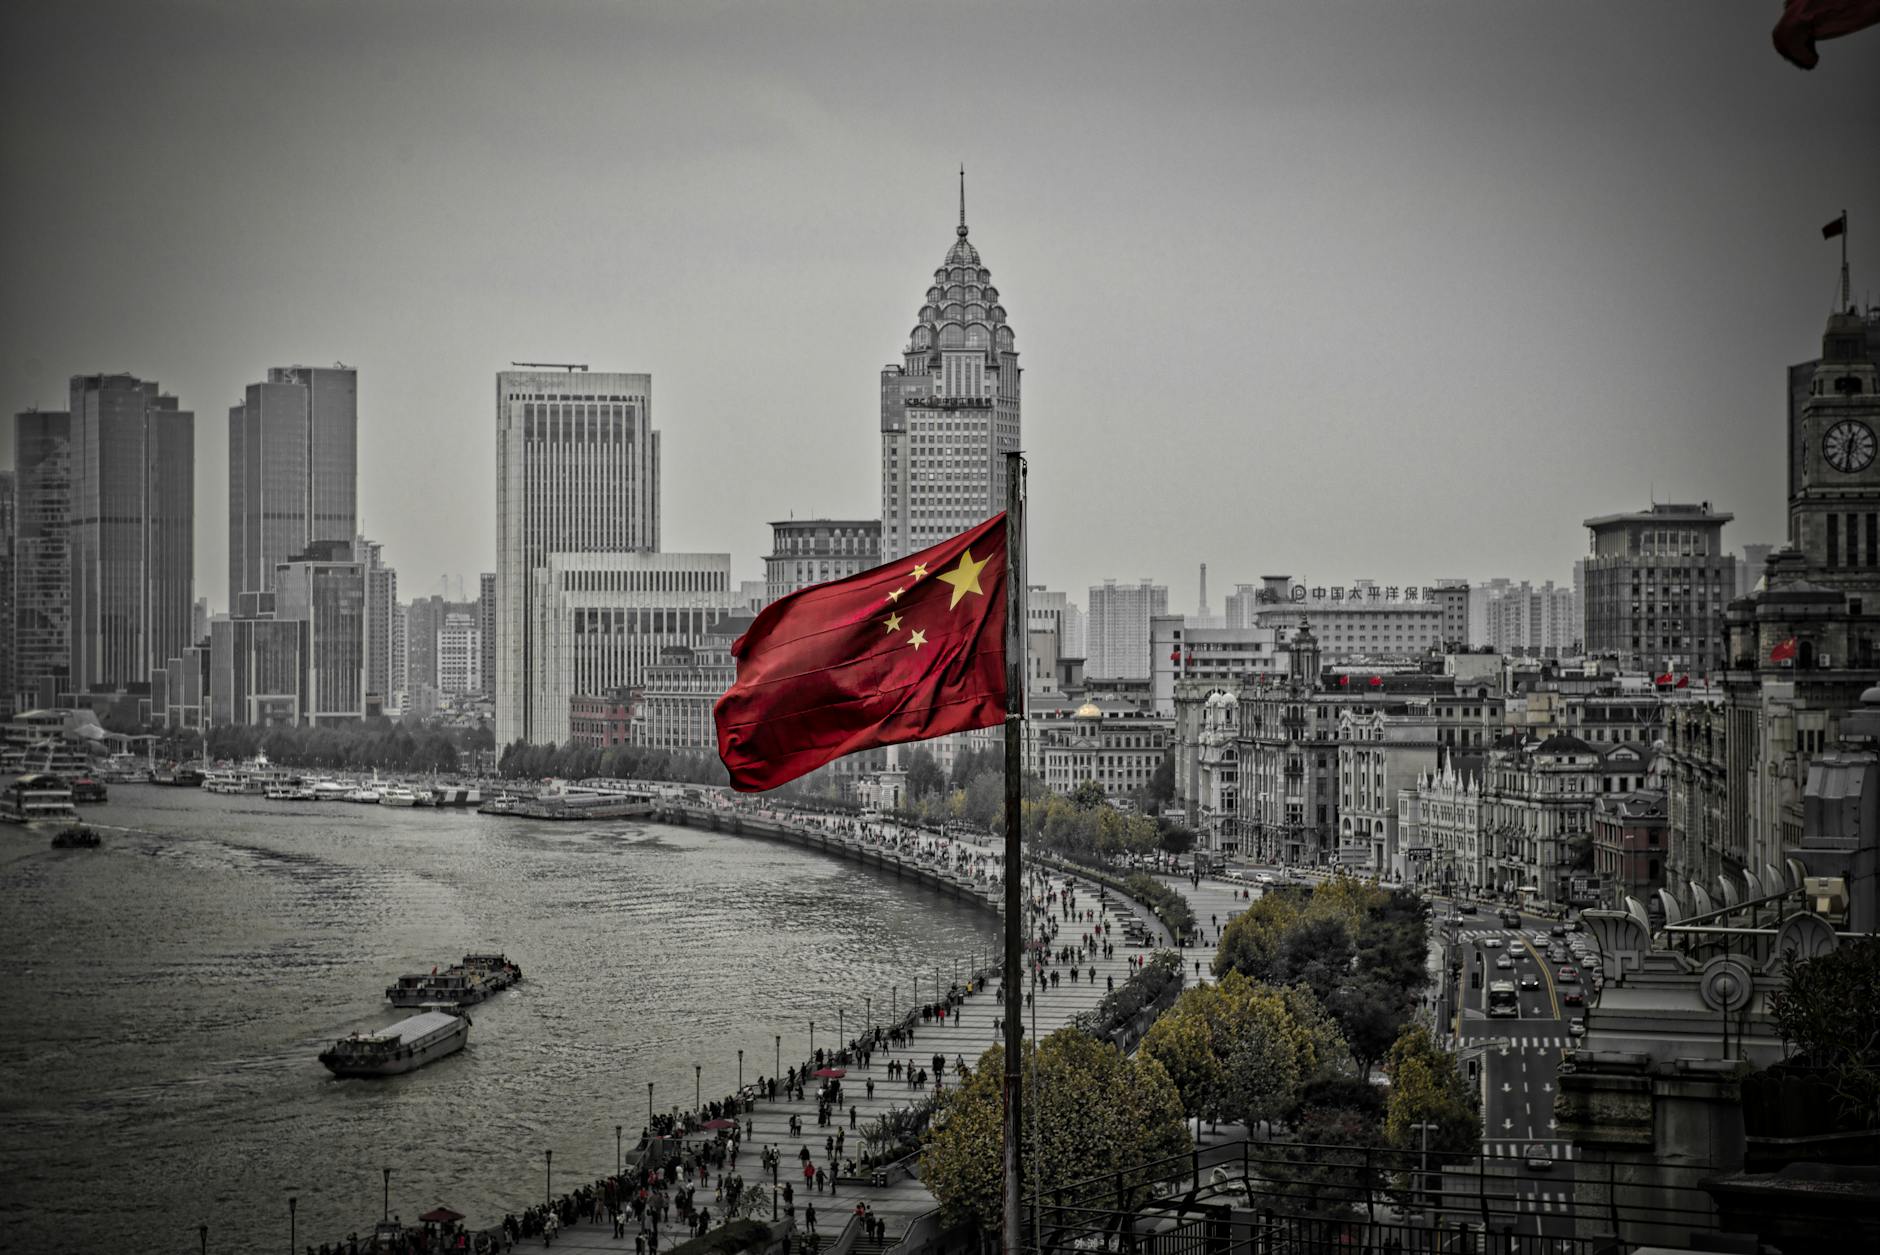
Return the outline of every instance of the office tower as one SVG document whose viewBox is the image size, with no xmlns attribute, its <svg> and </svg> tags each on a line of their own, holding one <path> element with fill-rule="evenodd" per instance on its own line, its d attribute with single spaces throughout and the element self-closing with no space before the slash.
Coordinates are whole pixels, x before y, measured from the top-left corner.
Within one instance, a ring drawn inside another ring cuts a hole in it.
<svg viewBox="0 0 1880 1255">
<path fill-rule="evenodd" d="M 275 620 L 302 622 L 299 650 L 302 674 L 300 721 L 312 725 L 360 720 L 365 713 L 367 622 L 367 564 L 356 556 L 351 541 L 321 540 L 276 567 L 271 583 L 275 590 Z"/>
<path fill-rule="evenodd" d="M 479 578 L 479 595 L 477 603 L 477 623 L 481 644 L 478 666 L 480 685 L 478 692 L 488 696 L 493 689 L 495 668 L 496 576 L 495 572 L 483 572 Z"/>
<path fill-rule="evenodd" d="M 404 708 L 404 697 L 408 688 L 408 606 L 394 601 L 390 613 L 389 688 L 387 710 L 401 712 Z"/>
<path fill-rule="evenodd" d="M 242 591 L 264 591 L 277 566 L 319 540 L 351 541 L 357 531 L 357 377 L 354 369 L 292 366 L 268 369 L 266 381 L 246 385 L 243 401 L 229 409 L 229 594 L 231 602 Z"/>
<path fill-rule="evenodd" d="M 1070 602 L 1066 593 L 1049 590 L 1043 585 L 1028 585 L 1026 607 L 1029 628 L 1034 631 L 1049 631 L 1054 634 L 1057 656 L 1064 658 L 1083 658 L 1085 645 L 1085 614 L 1075 603 Z"/>
<path fill-rule="evenodd" d="M 9 717 L 15 712 L 14 691 L 14 648 L 16 633 L 14 626 L 14 557 L 17 528 L 17 486 L 15 472 L 0 471 L 0 718 Z"/>
<path fill-rule="evenodd" d="M 1145 580 L 1133 586 L 1119 586 L 1114 579 L 1090 588 L 1086 624 L 1086 675 L 1090 680 L 1147 679 L 1151 678 L 1151 617 L 1167 613 L 1167 587 Z"/>
<path fill-rule="evenodd" d="M 885 367 L 880 376 L 882 455 L 882 551 L 885 560 L 892 560 L 962 531 L 1003 510 L 1007 503 L 1005 454 L 1020 447 L 1020 374 L 1012 327 L 975 246 L 968 241 L 962 177 L 960 216 L 956 239 L 933 276 L 899 364 Z"/>
<path fill-rule="evenodd" d="M 656 552 L 659 545 L 659 440 L 650 420 L 650 375 L 565 369 L 520 369 L 498 373 L 496 384 L 497 474 L 496 686 L 496 735 L 499 743 L 553 741 L 534 723 L 540 706 L 529 691 L 540 648 L 529 626 L 536 621 L 536 575 L 554 554 L 619 554 Z M 565 703 L 554 726 L 566 725 Z"/>
<path fill-rule="evenodd" d="M 481 634 L 474 615 L 461 612 L 450 612 L 445 615 L 439 629 L 437 647 L 438 689 L 443 694 L 459 696 L 481 692 L 483 683 L 480 671 L 482 652 Z"/>
<path fill-rule="evenodd" d="M 196 599 L 192 608 L 190 637 L 192 644 L 199 644 L 208 639 L 210 614 L 208 597 L 204 596 Z"/>
<path fill-rule="evenodd" d="M 70 425 L 68 413 L 32 411 L 16 414 L 14 459 L 16 483 L 14 564 L 13 671 L 3 679 L 15 696 L 16 710 L 53 706 L 59 693 L 69 688 L 71 641 L 71 575 L 69 533 L 72 499 Z"/>
<path fill-rule="evenodd" d="M 1698 505 L 1653 503 L 1648 510 L 1586 519 L 1592 543 L 1585 569 L 1585 649 L 1589 655 L 1612 655 L 1630 667 L 1658 673 L 1673 671 L 1699 675 L 1720 669 L 1726 664 L 1722 612 L 1735 595 L 1735 560 L 1723 549 L 1722 530 L 1733 516 L 1716 512 L 1707 501 Z"/>
<path fill-rule="evenodd" d="M 394 689 L 393 653 L 394 617 L 399 611 L 397 603 L 397 572 L 383 563 L 382 545 L 360 537 L 355 540 L 352 551 L 363 566 L 365 586 L 365 687 L 367 713 L 377 713 L 389 706 Z"/>
<path fill-rule="evenodd" d="M 161 394 L 156 383 L 124 375 L 73 376 L 70 386 L 72 506 L 70 534 L 72 630 L 71 686 L 77 692 L 120 692 L 150 683 L 152 675 L 188 647 L 193 603 L 193 412 L 180 410 L 176 397 Z"/>
</svg>

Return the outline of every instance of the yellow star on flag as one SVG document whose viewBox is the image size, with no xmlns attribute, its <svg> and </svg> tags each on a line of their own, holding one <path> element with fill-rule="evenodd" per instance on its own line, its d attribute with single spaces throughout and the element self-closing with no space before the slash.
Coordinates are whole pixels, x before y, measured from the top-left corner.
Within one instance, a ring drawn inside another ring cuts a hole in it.
<svg viewBox="0 0 1880 1255">
<path fill-rule="evenodd" d="M 900 587 L 886 595 L 886 599 L 892 602 L 897 601 L 899 597 L 905 593 L 905 587 Z"/>
<path fill-rule="evenodd" d="M 926 638 L 923 631 L 917 629 L 911 631 L 909 644 L 918 651 L 921 646 L 926 643 Z"/>
<path fill-rule="evenodd" d="M 985 595 L 979 583 L 979 573 L 989 560 L 983 559 L 975 562 L 969 548 L 964 554 L 958 567 L 951 571 L 941 573 L 937 578 L 953 586 L 949 609 L 956 607 L 962 598 L 969 593 Z"/>
<path fill-rule="evenodd" d="M 883 621 L 887 632 L 892 633 L 898 631 L 901 625 L 901 617 L 896 613 L 892 613 L 887 619 Z"/>
<path fill-rule="evenodd" d="M 915 579 L 923 578 L 929 573 L 924 564 L 918 564 L 913 568 L 912 577 Z"/>
</svg>

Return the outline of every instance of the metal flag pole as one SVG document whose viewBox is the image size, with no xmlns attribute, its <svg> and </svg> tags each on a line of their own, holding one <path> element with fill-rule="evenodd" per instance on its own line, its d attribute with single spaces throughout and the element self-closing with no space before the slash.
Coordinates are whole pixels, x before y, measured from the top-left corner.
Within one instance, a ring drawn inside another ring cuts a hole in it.
<svg viewBox="0 0 1880 1255">
<path fill-rule="evenodd" d="M 1005 1255 L 1017 1255 L 1022 1246 L 1020 1148 L 1022 1126 L 1020 1056 L 1022 1040 L 1023 990 L 1021 968 L 1021 933 L 1023 928 L 1021 804 L 1025 629 L 1021 616 L 1024 589 L 1022 508 L 1024 464 L 1021 452 L 1006 453 L 1007 494 L 1006 529 L 1006 672 L 1007 698 L 1004 731 L 1005 769 L 1004 958 L 1004 1103 L 1002 1248 Z"/>
</svg>

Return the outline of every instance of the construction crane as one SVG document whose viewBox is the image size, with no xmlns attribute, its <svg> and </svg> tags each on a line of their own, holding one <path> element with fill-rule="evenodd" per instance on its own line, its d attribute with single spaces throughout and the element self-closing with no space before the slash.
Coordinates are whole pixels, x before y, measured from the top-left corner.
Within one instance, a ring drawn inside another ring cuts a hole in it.
<svg viewBox="0 0 1880 1255">
<path fill-rule="evenodd" d="M 520 362 L 512 361 L 511 366 L 518 368 L 547 369 L 559 369 L 585 372 L 590 368 L 585 364 L 526 362 Z"/>
</svg>

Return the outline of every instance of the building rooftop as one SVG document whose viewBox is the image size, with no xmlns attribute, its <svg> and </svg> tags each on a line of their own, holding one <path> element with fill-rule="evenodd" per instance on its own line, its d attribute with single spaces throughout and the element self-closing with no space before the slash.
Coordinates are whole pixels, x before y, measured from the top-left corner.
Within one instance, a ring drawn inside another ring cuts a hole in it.
<svg viewBox="0 0 1880 1255">
<path fill-rule="evenodd" d="M 1636 523 L 1701 523 L 1720 526 L 1733 520 L 1733 515 L 1714 511 L 1708 501 L 1696 504 L 1653 503 L 1647 511 L 1619 513 L 1585 519 L 1584 527 L 1597 528 Z"/>
</svg>

